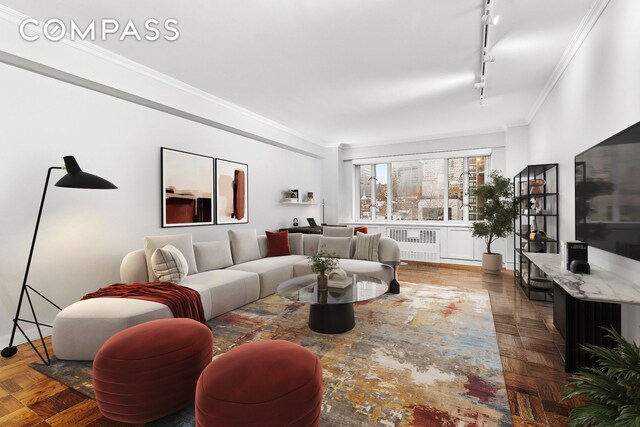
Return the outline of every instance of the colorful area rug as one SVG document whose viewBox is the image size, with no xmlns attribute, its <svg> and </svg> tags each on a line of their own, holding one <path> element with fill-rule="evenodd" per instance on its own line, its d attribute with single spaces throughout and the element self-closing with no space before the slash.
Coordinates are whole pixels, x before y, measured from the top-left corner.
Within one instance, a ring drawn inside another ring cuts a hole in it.
<svg viewBox="0 0 640 427">
<path fill-rule="evenodd" d="M 309 306 L 299 303 L 294 303 L 273 295 L 209 321 L 214 333 L 214 354 L 218 355 L 246 342 L 269 339 L 283 339 L 302 345 L 318 355 L 323 364 L 324 394 L 321 422 L 322 426 L 510 426 L 511 420 L 488 293 L 450 287 L 403 283 L 400 295 L 387 294 L 380 298 L 355 305 L 356 326 L 353 330 L 341 335 L 322 335 L 311 332 L 307 325 Z M 90 362 L 56 361 L 49 367 L 34 363 L 32 367 L 93 398 Z M 193 408 L 188 408 L 172 417 L 161 420 L 157 425 L 194 425 Z"/>
</svg>

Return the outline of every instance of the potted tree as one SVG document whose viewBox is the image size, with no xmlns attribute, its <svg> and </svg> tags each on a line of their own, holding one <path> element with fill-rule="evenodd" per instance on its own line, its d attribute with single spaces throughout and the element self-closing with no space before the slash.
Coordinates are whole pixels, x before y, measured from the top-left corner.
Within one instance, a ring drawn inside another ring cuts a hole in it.
<svg viewBox="0 0 640 427">
<path fill-rule="evenodd" d="M 472 236 L 478 238 L 483 238 L 487 249 L 482 258 L 482 268 L 485 273 L 499 274 L 502 268 L 502 254 L 491 252 L 491 245 L 496 239 L 507 237 L 513 230 L 513 222 L 516 216 L 516 202 L 511 181 L 495 170 L 489 174 L 490 181 L 470 192 L 477 198 L 478 206 L 478 216 L 483 219 L 474 222 Z"/>
</svg>

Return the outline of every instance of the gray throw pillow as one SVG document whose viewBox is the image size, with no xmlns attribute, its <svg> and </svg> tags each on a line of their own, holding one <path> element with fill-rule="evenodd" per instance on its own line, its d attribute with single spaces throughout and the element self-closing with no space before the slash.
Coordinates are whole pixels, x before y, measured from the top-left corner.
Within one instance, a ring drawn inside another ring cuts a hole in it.
<svg viewBox="0 0 640 427">
<path fill-rule="evenodd" d="M 172 245 L 180 251 L 186 259 L 188 266 L 188 274 L 194 274 L 198 272 L 198 269 L 196 264 L 192 238 L 191 234 L 179 234 L 181 235 L 149 236 L 144 238 L 144 247 L 147 264 L 149 282 L 152 282 L 158 280 L 152 268 L 151 257 L 156 249 L 161 248 L 168 244 Z"/>
<path fill-rule="evenodd" d="M 356 239 L 356 245 L 355 250 L 354 259 L 366 260 L 371 261 L 378 261 L 379 259 L 378 249 L 381 236 L 381 233 L 375 234 L 366 234 L 358 232 Z"/>
<path fill-rule="evenodd" d="M 352 237 L 330 237 L 322 236 L 319 241 L 318 246 L 318 251 L 322 251 L 326 252 L 330 254 L 334 254 L 340 258 L 346 259 L 350 259 L 350 253 Z"/>
<path fill-rule="evenodd" d="M 327 226 L 323 226 L 323 236 L 330 237 L 350 237 L 354 236 L 354 227 L 347 227 Z"/>
<path fill-rule="evenodd" d="M 180 283 L 188 273 L 188 264 L 182 253 L 175 247 L 169 244 L 155 250 L 151 257 L 151 263 L 154 273 L 159 281 Z"/>
<path fill-rule="evenodd" d="M 234 264 L 233 263 L 229 241 L 223 241 L 197 242 L 193 245 L 199 271 L 207 271 L 226 268 Z"/>
<path fill-rule="evenodd" d="M 289 242 L 290 250 L 292 255 L 303 255 L 303 233 L 289 233 L 288 238 L 289 236 Z"/>
<path fill-rule="evenodd" d="M 242 230 L 229 230 L 228 232 L 234 264 L 238 264 L 255 260 L 261 258 L 260 248 L 259 248 L 257 235 L 255 229 L 244 229 Z"/>
</svg>

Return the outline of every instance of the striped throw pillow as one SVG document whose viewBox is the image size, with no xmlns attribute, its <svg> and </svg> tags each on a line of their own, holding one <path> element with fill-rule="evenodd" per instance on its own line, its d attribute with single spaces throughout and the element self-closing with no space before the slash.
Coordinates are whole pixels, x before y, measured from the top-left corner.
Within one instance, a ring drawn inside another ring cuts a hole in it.
<svg viewBox="0 0 640 427">
<path fill-rule="evenodd" d="M 169 282 L 180 283 L 188 273 L 188 264 L 182 252 L 172 245 L 168 244 L 163 247 L 156 249 L 151 256 L 151 260 L 152 268 L 159 281 L 165 281 Z"/>
<path fill-rule="evenodd" d="M 373 261 L 378 261 L 378 248 L 381 235 L 380 233 L 376 234 L 365 234 L 358 232 L 356 239 L 356 246 L 355 250 L 354 259 L 366 260 Z"/>
</svg>

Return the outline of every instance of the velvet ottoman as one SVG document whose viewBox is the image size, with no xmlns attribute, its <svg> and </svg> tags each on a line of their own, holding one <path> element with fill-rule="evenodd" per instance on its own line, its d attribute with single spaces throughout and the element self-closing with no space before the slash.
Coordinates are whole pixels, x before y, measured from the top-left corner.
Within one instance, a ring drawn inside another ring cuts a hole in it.
<svg viewBox="0 0 640 427">
<path fill-rule="evenodd" d="M 204 369 L 197 383 L 195 409 L 197 426 L 207 427 L 212 426 L 278 426 L 318 426 L 322 401 L 322 365 L 316 355 L 304 348 L 288 341 L 275 340 L 256 342 L 242 345 L 231 350 L 216 359 Z"/>
<path fill-rule="evenodd" d="M 113 420 L 130 423 L 143 423 L 158 419 L 184 407 L 194 400 L 195 388 L 199 376 L 204 368 L 211 362 L 213 350 L 213 338 L 211 330 L 206 326 L 194 320 L 181 318 L 155 320 L 140 324 L 124 330 L 109 338 L 96 354 L 93 365 L 93 386 L 98 407 L 105 417 Z"/>
</svg>

